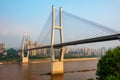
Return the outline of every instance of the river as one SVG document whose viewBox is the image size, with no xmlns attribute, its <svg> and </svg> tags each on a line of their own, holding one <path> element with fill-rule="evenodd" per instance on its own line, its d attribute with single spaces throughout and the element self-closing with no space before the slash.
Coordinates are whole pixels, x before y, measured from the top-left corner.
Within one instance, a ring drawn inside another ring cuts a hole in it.
<svg viewBox="0 0 120 80">
<path fill-rule="evenodd" d="M 86 80 L 90 78 L 91 78 L 95 79 L 96 77 L 95 72 L 96 74 L 96 67 L 98 60 L 79 60 L 75 61 L 65 61 L 64 64 L 64 72 L 66 72 L 62 75 L 58 75 L 52 76 L 49 74 L 48 74 L 50 71 L 50 62 L 41 62 L 37 63 L 21 64 L 0 64 L 0 80 Z M 91 70 L 89 71 L 81 71 L 83 70 Z"/>
</svg>

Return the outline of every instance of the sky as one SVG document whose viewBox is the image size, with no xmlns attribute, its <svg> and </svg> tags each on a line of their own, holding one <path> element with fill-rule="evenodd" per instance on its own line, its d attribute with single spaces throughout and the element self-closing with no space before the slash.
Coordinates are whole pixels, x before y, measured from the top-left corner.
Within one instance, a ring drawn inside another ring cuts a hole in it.
<svg viewBox="0 0 120 80">
<path fill-rule="evenodd" d="M 120 0 L 0 0 L 0 43 L 3 42 L 7 43 L 6 44 L 6 47 L 9 48 L 13 47 L 14 48 L 19 48 L 21 44 L 22 38 L 24 32 L 29 32 L 31 36 L 31 37 L 34 41 L 38 38 L 43 27 L 51 12 L 51 7 L 53 4 L 56 8 L 60 8 L 58 7 L 62 6 L 63 10 L 88 20 L 98 23 L 111 27 L 115 29 L 120 30 L 120 8 Z"/>
</svg>

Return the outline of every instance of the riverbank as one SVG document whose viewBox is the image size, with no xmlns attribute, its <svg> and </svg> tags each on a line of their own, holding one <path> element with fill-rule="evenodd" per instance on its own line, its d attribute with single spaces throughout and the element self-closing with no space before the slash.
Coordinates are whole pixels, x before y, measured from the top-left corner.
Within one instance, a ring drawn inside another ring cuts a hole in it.
<svg viewBox="0 0 120 80">
<path fill-rule="evenodd" d="M 97 57 L 93 58 L 78 58 L 68 59 L 64 59 L 64 62 L 69 62 L 76 61 L 80 61 L 85 60 L 83 61 L 88 60 L 99 60 L 100 58 L 101 57 Z M 49 59 L 30 59 L 28 63 L 38 63 L 51 62 L 51 60 Z M 19 64 L 21 62 L 15 61 L 0 61 L 0 65 L 3 64 Z M 55 60 L 58 61 L 58 59 Z"/>
<path fill-rule="evenodd" d="M 14 60 L 10 61 L 0 61 L 0 64 L 19 64 L 21 62 L 19 61 Z"/>
<path fill-rule="evenodd" d="M 64 62 L 70 62 L 75 61 L 88 60 L 99 60 L 101 58 L 97 57 L 94 57 L 96 58 L 80 58 L 68 59 L 64 59 Z M 29 63 L 39 63 L 46 62 L 50 62 L 50 59 L 45 60 L 41 60 L 37 59 L 39 60 L 30 60 Z M 58 61 L 57 59 L 56 61 Z"/>
<path fill-rule="evenodd" d="M 76 61 L 85 60 L 99 60 L 99 57 L 95 57 L 97 58 L 81 58 L 69 59 L 64 59 L 64 62 L 72 61 Z"/>
</svg>

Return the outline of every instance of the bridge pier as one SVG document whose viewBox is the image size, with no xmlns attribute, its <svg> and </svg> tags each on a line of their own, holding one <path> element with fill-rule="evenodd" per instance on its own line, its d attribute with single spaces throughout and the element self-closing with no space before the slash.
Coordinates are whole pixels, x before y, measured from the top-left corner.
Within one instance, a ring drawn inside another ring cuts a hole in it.
<svg viewBox="0 0 120 80">
<path fill-rule="evenodd" d="M 52 55 L 51 59 L 52 57 L 51 62 L 51 74 L 54 75 L 59 74 L 63 74 L 64 72 L 64 61 L 63 63 L 64 55 L 64 48 L 61 48 L 60 53 L 60 58 L 57 60 L 55 60 L 55 55 Z M 52 48 L 52 52 L 54 53 L 54 48 Z"/>
<path fill-rule="evenodd" d="M 64 65 L 63 61 L 64 57 L 64 47 L 60 47 L 59 50 L 60 48 L 60 57 L 58 61 L 55 60 L 54 45 L 53 47 L 54 43 L 54 32 L 56 29 L 59 30 L 60 34 L 60 42 L 62 45 L 63 41 L 63 37 L 62 24 L 62 9 L 60 6 L 59 11 L 59 26 L 55 26 L 55 19 L 54 14 L 55 16 L 55 10 L 54 12 L 55 8 L 56 7 L 52 6 L 52 28 L 51 32 L 52 30 L 51 35 L 51 73 L 52 75 L 59 74 L 63 74 L 64 72 Z"/>
<path fill-rule="evenodd" d="M 54 59 L 51 60 L 51 73 L 52 75 L 59 74 L 63 74 L 64 72 L 64 61 L 63 63 L 64 55 L 64 47 L 62 47 L 60 51 L 60 56 L 59 60 L 55 60 L 55 57 L 54 55 Z M 53 49 L 54 51 L 54 48 Z M 54 53 L 54 52 L 53 51 L 53 53 Z"/>
<path fill-rule="evenodd" d="M 29 61 L 29 51 L 25 52 L 27 53 L 25 55 L 23 50 L 22 55 L 22 63 L 28 63 Z"/>
<path fill-rule="evenodd" d="M 28 63 L 29 61 L 29 50 L 27 51 L 25 51 L 25 49 L 29 49 L 29 37 L 28 39 L 29 35 L 27 33 L 27 38 L 25 34 L 24 33 L 23 37 L 22 46 L 22 50 L 21 55 L 22 63 Z"/>
<path fill-rule="evenodd" d="M 29 62 L 28 57 L 24 57 L 23 59 L 22 57 L 22 63 L 28 63 Z"/>
<path fill-rule="evenodd" d="M 59 74 L 63 74 L 64 72 L 64 65 L 63 61 L 54 61 L 52 62 L 51 63 L 51 73 L 52 75 Z"/>
</svg>

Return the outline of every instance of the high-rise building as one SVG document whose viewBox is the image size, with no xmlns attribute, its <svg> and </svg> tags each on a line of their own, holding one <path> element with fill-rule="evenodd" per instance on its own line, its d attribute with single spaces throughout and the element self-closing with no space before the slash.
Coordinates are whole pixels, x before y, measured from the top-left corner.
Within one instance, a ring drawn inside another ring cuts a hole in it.
<svg viewBox="0 0 120 80">
<path fill-rule="evenodd" d="M 5 43 L 0 43 L 0 53 L 4 53 L 5 51 Z"/>
</svg>

